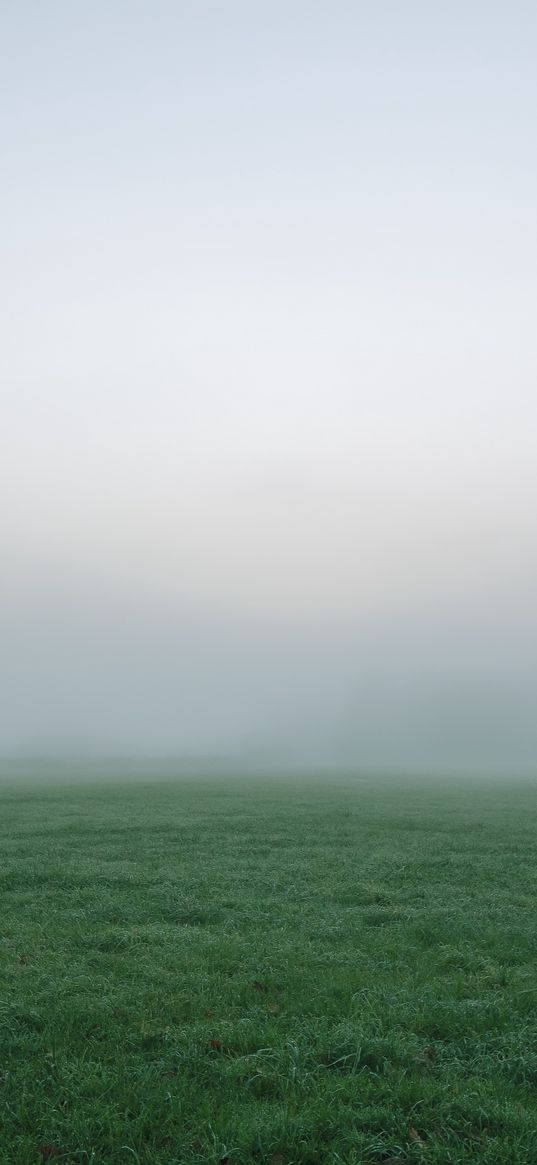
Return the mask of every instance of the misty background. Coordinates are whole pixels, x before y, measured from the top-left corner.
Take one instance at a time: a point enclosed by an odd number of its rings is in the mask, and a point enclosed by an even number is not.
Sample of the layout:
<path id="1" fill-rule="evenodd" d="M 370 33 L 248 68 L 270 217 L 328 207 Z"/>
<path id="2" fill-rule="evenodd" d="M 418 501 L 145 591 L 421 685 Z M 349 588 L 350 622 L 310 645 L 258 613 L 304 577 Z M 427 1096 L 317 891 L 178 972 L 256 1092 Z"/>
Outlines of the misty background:
<path id="1" fill-rule="evenodd" d="M 248 2 L 96 0 L 91 4 L 19 2 L 0 6 L 2 320 L 0 464 L 0 756 L 99 755 L 402 769 L 534 772 L 537 746 L 536 566 L 537 424 L 535 318 L 537 159 L 535 150 L 537 10 L 531 3 L 362 3 L 358 0 Z"/>

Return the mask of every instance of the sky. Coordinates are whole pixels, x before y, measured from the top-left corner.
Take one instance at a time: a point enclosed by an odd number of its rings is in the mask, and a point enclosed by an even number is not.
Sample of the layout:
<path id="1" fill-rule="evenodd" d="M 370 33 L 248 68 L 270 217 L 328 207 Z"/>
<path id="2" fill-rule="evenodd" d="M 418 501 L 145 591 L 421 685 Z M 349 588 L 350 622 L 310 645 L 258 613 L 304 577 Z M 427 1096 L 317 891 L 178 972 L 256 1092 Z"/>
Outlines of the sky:
<path id="1" fill-rule="evenodd" d="M 93 0 L 92 4 L 0 2 L 1 316 L 0 536 L 0 756 L 85 752 L 110 755 L 242 758 L 247 762 L 433 770 L 535 771 L 537 752 L 536 566 L 537 424 L 535 309 L 537 170 L 537 10 L 532 3 L 307 0 L 248 1 Z"/>

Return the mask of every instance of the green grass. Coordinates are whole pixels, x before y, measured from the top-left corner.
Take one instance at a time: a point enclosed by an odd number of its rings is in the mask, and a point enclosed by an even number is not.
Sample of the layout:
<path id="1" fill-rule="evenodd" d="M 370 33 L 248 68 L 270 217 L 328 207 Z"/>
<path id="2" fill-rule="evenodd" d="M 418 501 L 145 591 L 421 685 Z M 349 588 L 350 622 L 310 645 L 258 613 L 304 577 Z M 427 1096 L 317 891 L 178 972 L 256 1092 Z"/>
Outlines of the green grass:
<path id="1" fill-rule="evenodd" d="M 533 786 L 394 781 L 321 784 L 241 781 L 46 788 L 6 785 L 1 789 L 0 1046 L 0 1163 L 14 1165 L 50 1160 L 71 1162 L 218 1165 L 384 1165 L 399 1163 L 517 1165 L 537 1162 L 537 861 L 537 793 Z"/>

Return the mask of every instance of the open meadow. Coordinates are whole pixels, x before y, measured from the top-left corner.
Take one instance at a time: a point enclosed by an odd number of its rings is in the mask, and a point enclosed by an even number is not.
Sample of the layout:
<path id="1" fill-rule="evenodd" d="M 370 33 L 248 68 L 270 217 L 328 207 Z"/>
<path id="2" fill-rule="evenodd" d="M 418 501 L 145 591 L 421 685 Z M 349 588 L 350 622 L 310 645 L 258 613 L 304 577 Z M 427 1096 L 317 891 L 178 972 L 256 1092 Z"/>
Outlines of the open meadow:
<path id="1" fill-rule="evenodd" d="M 532 784 L 470 782 L 252 780 L 241 779 L 50 786 L 6 783 L 0 789 L 2 911 L 0 919 L 0 1162 L 4 1165 L 39 1165 L 39 1161 L 137 1165 L 393 1165 L 397 1163 L 516 1165 L 537 1163 L 537 790 Z"/>

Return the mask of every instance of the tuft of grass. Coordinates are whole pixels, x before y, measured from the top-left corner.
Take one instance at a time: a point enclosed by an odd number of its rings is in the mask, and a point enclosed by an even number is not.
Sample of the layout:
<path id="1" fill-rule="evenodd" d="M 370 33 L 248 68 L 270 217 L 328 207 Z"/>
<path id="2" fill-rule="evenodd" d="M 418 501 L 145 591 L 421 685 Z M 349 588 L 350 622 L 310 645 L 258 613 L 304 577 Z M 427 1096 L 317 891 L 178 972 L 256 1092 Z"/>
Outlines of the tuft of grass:
<path id="1" fill-rule="evenodd" d="M 537 876 L 534 860 L 537 798 L 534 786 L 452 782 L 341 781 L 190 782 L 34 788 L 7 784 L 1 789 L 0 1046 L 0 1165 L 35 1165 L 47 1161 L 102 1165 L 390 1165 L 419 1162 L 434 1165 L 533 1165 L 537 1159 L 537 989 L 535 981 Z"/>

